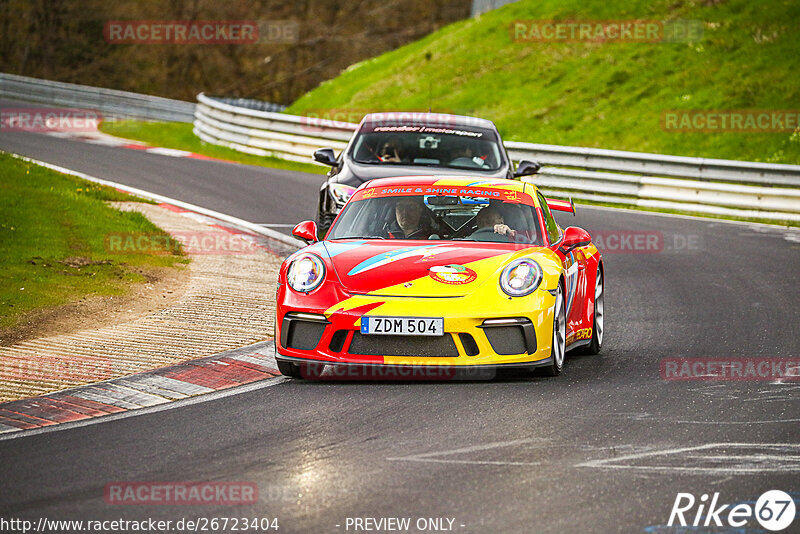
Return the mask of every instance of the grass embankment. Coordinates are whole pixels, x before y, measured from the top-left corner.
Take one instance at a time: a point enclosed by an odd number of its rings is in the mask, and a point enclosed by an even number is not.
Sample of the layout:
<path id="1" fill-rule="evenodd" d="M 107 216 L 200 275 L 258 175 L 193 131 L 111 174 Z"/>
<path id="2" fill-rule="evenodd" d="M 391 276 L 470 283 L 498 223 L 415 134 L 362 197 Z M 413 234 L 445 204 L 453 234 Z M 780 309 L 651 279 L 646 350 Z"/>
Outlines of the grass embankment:
<path id="1" fill-rule="evenodd" d="M 800 97 L 800 43 L 795 26 L 800 17 L 800 3 L 785 0 L 702 2 L 679 0 L 632 0 L 621 4 L 599 0 L 524 0 L 471 19 L 452 24 L 419 41 L 354 66 L 297 100 L 286 113 L 319 115 L 325 110 L 427 110 L 430 102 L 435 110 L 485 117 L 495 122 L 506 140 L 767 162 L 800 164 L 800 130 L 778 133 L 678 132 L 661 129 L 662 113 L 671 110 L 797 110 Z M 516 20 L 628 21 L 636 19 L 663 21 L 690 19 L 703 21 L 703 36 L 690 42 L 516 42 L 509 29 Z"/>
<path id="2" fill-rule="evenodd" d="M 121 211 L 107 205 L 104 201 L 132 201 L 136 198 L 110 188 L 55 172 L 0 152 L 0 335 L 9 332 L 31 313 L 76 301 L 87 295 L 123 295 L 132 284 L 147 280 L 140 272 L 149 268 L 163 268 L 190 261 L 178 251 L 162 255 L 106 252 L 105 238 L 108 234 L 133 233 L 164 233 L 140 213 Z"/>
<path id="3" fill-rule="evenodd" d="M 322 174 L 326 173 L 330 169 L 309 163 L 305 164 L 272 157 L 259 156 L 240 152 L 229 148 L 206 143 L 195 136 L 192 130 L 192 124 L 186 123 L 136 121 L 132 120 L 104 121 L 99 128 L 102 132 L 119 137 L 139 141 L 154 146 L 188 151 L 214 158 L 232 161 L 245 164 L 288 170 Z"/>

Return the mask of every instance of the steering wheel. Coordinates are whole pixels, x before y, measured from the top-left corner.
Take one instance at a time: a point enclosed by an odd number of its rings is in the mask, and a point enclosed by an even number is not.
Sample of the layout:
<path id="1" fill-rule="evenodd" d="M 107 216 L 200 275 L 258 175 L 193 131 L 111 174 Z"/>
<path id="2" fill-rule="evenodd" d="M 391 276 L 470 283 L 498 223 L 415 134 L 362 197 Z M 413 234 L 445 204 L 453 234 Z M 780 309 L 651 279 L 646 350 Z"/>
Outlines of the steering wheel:
<path id="1" fill-rule="evenodd" d="M 508 236 L 496 233 L 493 228 L 487 228 L 481 228 L 472 233 L 467 239 L 476 241 L 509 243 L 513 241 Z"/>

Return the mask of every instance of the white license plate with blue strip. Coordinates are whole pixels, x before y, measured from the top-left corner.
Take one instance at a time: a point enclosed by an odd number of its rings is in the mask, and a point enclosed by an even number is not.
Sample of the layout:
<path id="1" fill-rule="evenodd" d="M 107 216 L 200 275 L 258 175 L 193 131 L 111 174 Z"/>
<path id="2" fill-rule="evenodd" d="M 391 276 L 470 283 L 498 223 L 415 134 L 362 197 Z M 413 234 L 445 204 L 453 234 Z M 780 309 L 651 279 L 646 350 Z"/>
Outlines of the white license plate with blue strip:
<path id="1" fill-rule="evenodd" d="M 439 336 L 444 335 L 443 318 L 427 317 L 387 317 L 365 316 L 361 318 L 361 326 L 360 330 L 361 334 L 392 335 Z"/>

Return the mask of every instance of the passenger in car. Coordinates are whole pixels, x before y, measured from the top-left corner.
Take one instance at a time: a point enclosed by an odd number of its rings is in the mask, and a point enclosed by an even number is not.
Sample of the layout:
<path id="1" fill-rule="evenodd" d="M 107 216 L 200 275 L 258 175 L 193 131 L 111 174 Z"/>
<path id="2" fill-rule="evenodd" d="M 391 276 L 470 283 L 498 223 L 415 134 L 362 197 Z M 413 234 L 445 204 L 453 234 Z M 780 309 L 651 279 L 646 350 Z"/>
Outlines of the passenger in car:
<path id="1" fill-rule="evenodd" d="M 378 154 L 380 161 L 386 163 L 401 163 L 404 157 L 403 152 L 402 140 L 397 136 L 392 136 L 385 141 L 381 147 Z"/>
<path id="2" fill-rule="evenodd" d="M 417 196 L 401 197 L 395 205 L 395 218 L 396 225 L 392 225 L 387 232 L 389 238 L 406 239 L 428 239 L 432 233 L 430 212 L 425 205 L 422 197 Z"/>

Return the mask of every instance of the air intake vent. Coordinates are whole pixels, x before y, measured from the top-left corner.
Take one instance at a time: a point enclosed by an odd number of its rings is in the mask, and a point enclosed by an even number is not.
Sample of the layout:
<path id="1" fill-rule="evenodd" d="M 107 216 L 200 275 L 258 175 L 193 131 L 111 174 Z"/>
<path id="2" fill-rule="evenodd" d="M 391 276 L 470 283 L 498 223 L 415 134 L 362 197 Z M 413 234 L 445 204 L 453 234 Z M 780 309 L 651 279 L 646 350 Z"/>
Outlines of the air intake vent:
<path id="1" fill-rule="evenodd" d="M 307 320 L 296 317 L 290 315 L 286 315 L 283 320 L 281 331 L 281 344 L 285 347 L 300 350 L 313 350 L 319 342 L 323 334 L 325 328 L 329 322 L 322 320 Z"/>
<path id="2" fill-rule="evenodd" d="M 494 352 L 501 355 L 534 354 L 537 349 L 536 334 L 532 322 L 526 318 L 521 317 L 517 318 L 495 318 L 486 320 L 478 327 L 483 329 Z"/>
<path id="3" fill-rule="evenodd" d="M 337 330 L 334 334 L 329 345 L 329 349 L 333 352 L 339 352 L 343 349 L 347 336 L 347 330 Z"/>
<path id="4" fill-rule="evenodd" d="M 461 342 L 468 357 L 469 356 L 477 356 L 479 353 L 479 349 L 472 335 L 465 333 L 460 333 L 459 336 Z"/>

